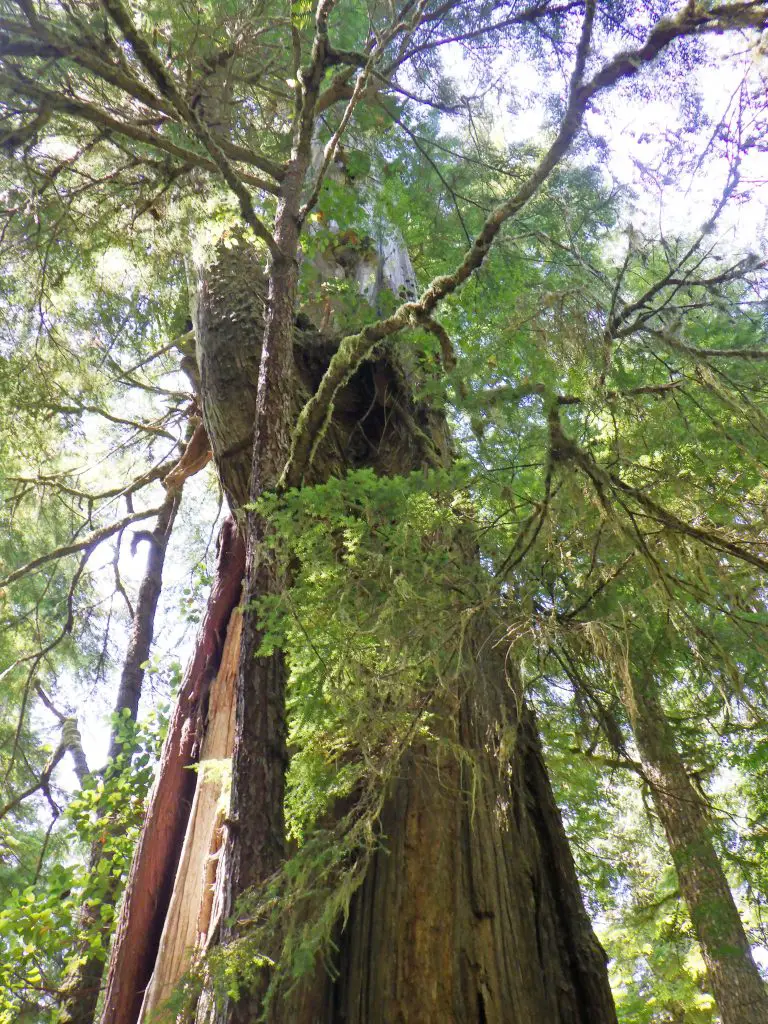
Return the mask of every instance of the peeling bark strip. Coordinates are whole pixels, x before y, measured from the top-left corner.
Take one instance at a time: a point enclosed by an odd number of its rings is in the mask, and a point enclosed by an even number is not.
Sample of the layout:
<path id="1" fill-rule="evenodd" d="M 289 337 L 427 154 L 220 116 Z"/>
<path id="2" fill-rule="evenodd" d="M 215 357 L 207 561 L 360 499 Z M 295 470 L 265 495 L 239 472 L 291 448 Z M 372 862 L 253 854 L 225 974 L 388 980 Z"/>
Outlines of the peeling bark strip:
<path id="1" fill-rule="evenodd" d="M 221 806 L 222 792 L 227 789 L 220 774 L 206 772 L 206 763 L 231 758 L 235 726 L 235 685 L 239 658 L 242 617 L 237 611 L 231 615 L 219 670 L 211 686 L 205 733 L 200 756 L 193 805 L 153 974 L 142 1005 L 140 1021 L 148 1021 L 153 1011 L 167 999 L 189 966 L 195 951 L 204 947 L 210 929 L 216 866 L 223 837 L 223 822 L 228 806 Z"/>
<path id="2" fill-rule="evenodd" d="M 163 751 L 159 773 L 152 791 L 147 816 L 131 869 L 115 937 L 108 975 L 102 1024 L 135 1024 L 147 984 L 150 979 L 171 894 L 195 787 L 195 774 L 187 770 L 199 757 L 200 722 L 209 686 L 217 671 L 230 617 L 239 600 L 244 570 L 244 546 L 231 517 L 224 522 L 220 536 L 216 574 L 204 618 L 199 630 L 194 655 L 186 671 Z"/>
<path id="3" fill-rule="evenodd" d="M 664 829 L 678 877 L 681 892 L 688 909 L 709 975 L 711 986 L 723 1024 L 768 1024 L 768 994 L 752 956 L 751 948 L 729 885 L 711 838 L 712 823 L 705 802 L 692 783 L 684 762 L 676 746 L 674 733 L 661 705 L 653 678 L 642 680 L 628 675 L 624 689 L 624 698 L 653 802 Z"/>

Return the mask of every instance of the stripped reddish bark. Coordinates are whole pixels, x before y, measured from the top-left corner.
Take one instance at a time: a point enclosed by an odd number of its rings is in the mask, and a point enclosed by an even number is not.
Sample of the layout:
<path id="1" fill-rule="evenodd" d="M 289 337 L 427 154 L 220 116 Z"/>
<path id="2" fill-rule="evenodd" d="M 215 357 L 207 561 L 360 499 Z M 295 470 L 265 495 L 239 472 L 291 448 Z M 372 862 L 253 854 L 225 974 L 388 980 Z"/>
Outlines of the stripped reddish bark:
<path id="1" fill-rule="evenodd" d="M 166 913 L 185 832 L 195 785 L 195 774 L 187 769 L 197 762 L 201 729 L 208 689 L 218 667 L 230 617 L 239 600 L 245 565 L 245 548 L 233 519 L 228 517 L 221 530 L 216 571 L 205 614 L 199 630 L 193 656 L 187 668 L 164 747 L 160 768 L 152 793 L 143 831 L 133 860 L 116 933 L 108 974 L 102 1024 L 134 1024 L 138 1016 L 144 990 L 150 979 Z"/>

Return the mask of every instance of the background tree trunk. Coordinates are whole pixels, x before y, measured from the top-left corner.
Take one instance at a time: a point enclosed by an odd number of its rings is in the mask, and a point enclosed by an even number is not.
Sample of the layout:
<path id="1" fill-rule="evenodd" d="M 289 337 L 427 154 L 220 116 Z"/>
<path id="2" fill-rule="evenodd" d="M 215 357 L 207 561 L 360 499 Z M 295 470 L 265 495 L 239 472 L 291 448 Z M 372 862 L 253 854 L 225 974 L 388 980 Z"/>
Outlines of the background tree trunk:
<path id="1" fill-rule="evenodd" d="M 140 585 L 114 710 L 120 716 L 126 709 L 131 719 L 136 720 L 145 671 L 144 666 L 150 656 L 154 633 L 155 616 L 162 587 L 162 577 L 166 552 L 181 499 L 181 491 L 167 494 L 153 530 L 140 538 L 149 542 L 146 568 Z M 92 1024 L 99 997 L 104 970 L 103 953 L 80 939 L 77 965 L 66 980 L 60 1003 L 61 1024 Z M 104 940 L 103 950 L 107 948 L 111 922 L 99 918 L 92 908 L 82 907 L 80 925 L 91 932 L 99 927 Z M 105 903 L 116 903 L 120 889 L 120 877 L 114 873 L 109 876 L 109 886 L 103 897 Z M 90 855 L 89 870 L 95 872 L 103 857 L 103 846 L 95 843 Z M 113 728 L 109 748 L 109 758 L 116 759 L 121 749 L 118 729 Z M 114 830 L 114 822 L 106 820 L 103 828 Z"/>
<path id="2" fill-rule="evenodd" d="M 752 956 L 751 949 L 726 877 L 711 838 L 712 823 L 704 799 L 695 788 L 676 745 L 673 731 L 661 705 L 654 680 L 627 676 L 624 696 L 646 780 L 649 785 L 653 802 L 664 829 L 680 885 L 709 974 L 713 992 L 723 1024 L 768 1024 L 768 995 Z"/>

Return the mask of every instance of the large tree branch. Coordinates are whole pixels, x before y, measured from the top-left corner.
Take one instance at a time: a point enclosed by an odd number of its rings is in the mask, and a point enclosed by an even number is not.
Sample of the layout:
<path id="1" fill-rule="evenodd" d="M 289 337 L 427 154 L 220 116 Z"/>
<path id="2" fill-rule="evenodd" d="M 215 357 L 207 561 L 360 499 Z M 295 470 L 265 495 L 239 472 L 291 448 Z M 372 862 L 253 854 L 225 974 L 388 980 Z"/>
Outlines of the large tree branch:
<path id="1" fill-rule="evenodd" d="M 430 315 L 441 301 L 460 287 L 481 266 L 502 226 L 524 208 L 568 152 L 581 127 L 590 102 L 601 92 L 637 74 L 675 40 L 690 35 L 747 27 L 764 28 L 768 23 L 768 4 L 726 4 L 705 12 L 689 3 L 673 17 L 659 20 L 639 49 L 619 53 L 609 61 L 587 82 L 582 80 L 588 54 L 595 3 L 588 3 L 572 76 L 568 104 L 556 138 L 536 167 L 516 192 L 492 211 L 461 263 L 453 273 L 435 278 L 416 301 L 404 303 L 389 317 L 367 326 L 360 333 L 343 338 L 315 394 L 304 406 L 294 431 L 290 456 L 279 483 L 280 488 L 299 486 L 313 457 L 314 447 L 327 421 L 337 392 L 375 346 L 398 331 Z"/>
<path id="2" fill-rule="evenodd" d="M 23 76 L 17 68 L 0 71 L 0 85 L 5 85 L 11 90 L 38 101 L 45 101 L 58 112 L 92 124 L 96 127 L 126 138 L 179 159 L 184 163 L 218 173 L 219 167 L 213 160 L 184 146 L 179 145 L 155 131 L 112 116 L 102 109 L 79 97 L 64 96 Z M 273 194 L 277 193 L 278 187 L 275 183 L 245 172 L 240 172 L 241 181 Z M 233 159 L 241 160 L 243 156 L 235 156 L 230 146 L 223 143 L 223 148 L 233 154 Z M 235 147 L 238 153 L 241 147 Z"/>
<path id="3" fill-rule="evenodd" d="M 38 20 L 32 27 L 6 19 L 0 19 L 0 56 L 33 56 L 51 59 L 69 59 L 148 107 L 166 114 L 172 114 L 172 108 L 138 79 L 125 70 L 104 60 L 101 55 L 83 44 L 83 40 L 76 40 L 60 25 L 50 26 Z"/>
<path id="4" fill-rule="evenodd" d="M 75 475 L 71 471 L 43 476 L 32 477 L 22 476 L 10 476 L 6 478 L 9 482 L 19 483 L 42 489 L 51 488 L 75 498 L 90 502 L 103 501 L 111 498 L 120 497 L 130 498 L 135 493 L 156 480 L 161 480 L 171 472 L 173 467 L 161 462 L 126 485 L 117 486 L 101 492 L 92 493 L 72 486 L 63 482 L 61 478 L 70 475 Z"/>
<path id="5" fill-rule="evenodd" d="M 156 94 L 131 72 L 119 47 L 111 46 L 121 62 L 118 67 L 103 59 L 100 52 L 85 45 L 82 38 L 74 38 L 60 25 L 50 26 L 37 17 L 29 4 L 22 5 L 29 22 L 29 27 L 7 19 L 0 19 L 0 30 L 8 34 L 0 36 L 0 56 L 6 54 L 12 56 L 14 37 L 31 37 L 31 42 L 38 40 L 48 48 L 44 54 L 33 52 L 32 56 L 67 57 L 94 73 L 99 78 L 152 109 L 171 115 L 176 111 L 201 137 L 209 131 L 187 103 L 147 39 L 141 34 L 133 23 L 128 7 L 119 0 L 104 0 L 103 5 L 123 33 L 136 55 L 140 65 L 159 88 L 160 95 Z M 257 152 L 222 139 L 215 138 L 213 143 L 232 159 L 253 165 L 279 182 L 284 172 L 282 165 Z M 97 46 L 103 40 L 93 40 Z"/>
<path id="6" fill-rule="evenodd" d="M 279 255 L 279 248 L 272 234 L 257 214 L 250 194 L 219 143 L 197 112 L 182 95 L 151 44 L 135 26 L 128 6 L 121 0 L 102 0 L 102 4 L 132 48 L 138 60 L 155 83 L 162 95 L 166 97 L 184 120 L 189 124 L 217 167 L 221 175 L 238 200 L 242 216 L 257 238 L 265 242 L 273 258 Z"/>
<path id="7" fill-rule="evenodd" d="M 79 415 L 87 413 L 101 417 L 112 423 L 122 426 L 127 426 L 138 432 L 143 432 L 162 437 L 175 442 L 178 438 L 157 424 L 167 418 L 167 414 L 154 423 L 149 423 L 138 420 L 133 420 L 117 416 L 98 406 L 85 404 L 79 405 L 69 405 L 47 404 L 44 408 L 56 413 L 67 415 Z"/>
<path id="8" fill-rule="evenodd" d="M 642 490 L 627 483 L 616 473 L 605 469 L 586 451 L 565 435 L 553 409 L 549 417 L 550 434 L 552 439 L 551 459 L 561 462 L 570 462 L 579 468 L 593 483 L 603 502 L 610 491 L 619 496 L 631 499 L 641 510 L 643 515 L 671 531 L 686 536 L 722 554 L 727 554 L 765 571 L 768 567 L 768 559 L 754 553 L 744 546 L 729 539 L 714 529 L 708 529 L 690 524 L 657 502 Z"/>

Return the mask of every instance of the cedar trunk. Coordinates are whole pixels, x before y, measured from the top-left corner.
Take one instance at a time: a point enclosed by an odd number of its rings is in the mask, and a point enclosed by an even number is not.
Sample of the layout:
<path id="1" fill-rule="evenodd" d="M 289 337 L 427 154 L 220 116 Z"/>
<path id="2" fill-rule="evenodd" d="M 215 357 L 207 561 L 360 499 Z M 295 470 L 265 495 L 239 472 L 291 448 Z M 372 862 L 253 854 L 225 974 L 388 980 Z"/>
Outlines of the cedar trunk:
<path id="1" fill-rule="evenodd" d="M 661 704 L 654 679 L 633 677 L 626 681 L 624 697 L 641 760 L 644 775 L 649 785 L 654 806 L 664 829 L 678 877 L 682 896 L 688 908 L 723 1024 L 768 1024 L 768 995 L 752 956 L 751 949 L 726 877 L 712 840 L 712 824 L 705 801 L 692 782 L 675 741 L 674 733 Z"/>
<path id="2" fill-rule="evenodd" d="M 339 922 L 333 976 L 319 964 L 313 978 L 296 991 L 277 990 L 268 1018 L 277 1024 L 428 1024 L 432 1022 L 530 1024 L 613 1024 L 616 1018 L 607 978 L 606 961 L 584 909 L 572 858 L 548 779 L 533 717 L 522 701 L 514 672 L 481 629 L 446 718 L 446 736 L 470 750 L 478 769 L 470 780 L 457 761 L 437 763 L 433 749 L 417 746 L 408 751 L 385 804 L 381 825 L 386 842 L 372 858 L 345 925 Z M 252 423 L 263 326 L 264 278 L 251 251 L 243 244 L 220 250 L 216 261 L 202 271 L 195 316 L 203 414 L 218 472 L 233 507 L 248 495 L 248 423 Z M 286 673 L 281 657 L 253 658 L 259 623 L 245 611 L 233 769 L 233 805 L 216 883 L 219 918 L 209 929 L 225 942 L 234 935 L 226 920 L 238 895 L 278 865 L 283 853 L 277 792 L 281 795 L 285 762 L 284 721 L 274 715 L 281 706 Z M 310 484 L 364 465 L 391 475 L 450 461 L 444 415 L 415 401 L 408 371 L 393 347 L 379 353 L 352 376 L 334 403 L 334 414 L 314 460 Z M 279 383 L 291 423 L 323 374 L 335 345 L 300 319 L 293 331 L 292 364 Z M 198 1021 L 257 1021 L 264 991 L 258 988 L 233 1004 L 212 1008 L 209 997 L 200 1002 Z M 270 589 L 282 585 L 270 564 L 259 565 L 253 557 L 263 525 L 250 517 L 250 576 L 246 593 L 256 597 L 262 576 Z M 134 977 L 133 1013 L 106 1016 L 110 1024 L 135 1024 L 137 1003 L 150 977 Z M 497 753 L 502 727 L 517 736 L 508 761 L 500 765 Z M 276 410 L 272 426 L 281 431 L 282 416 Z"/>

